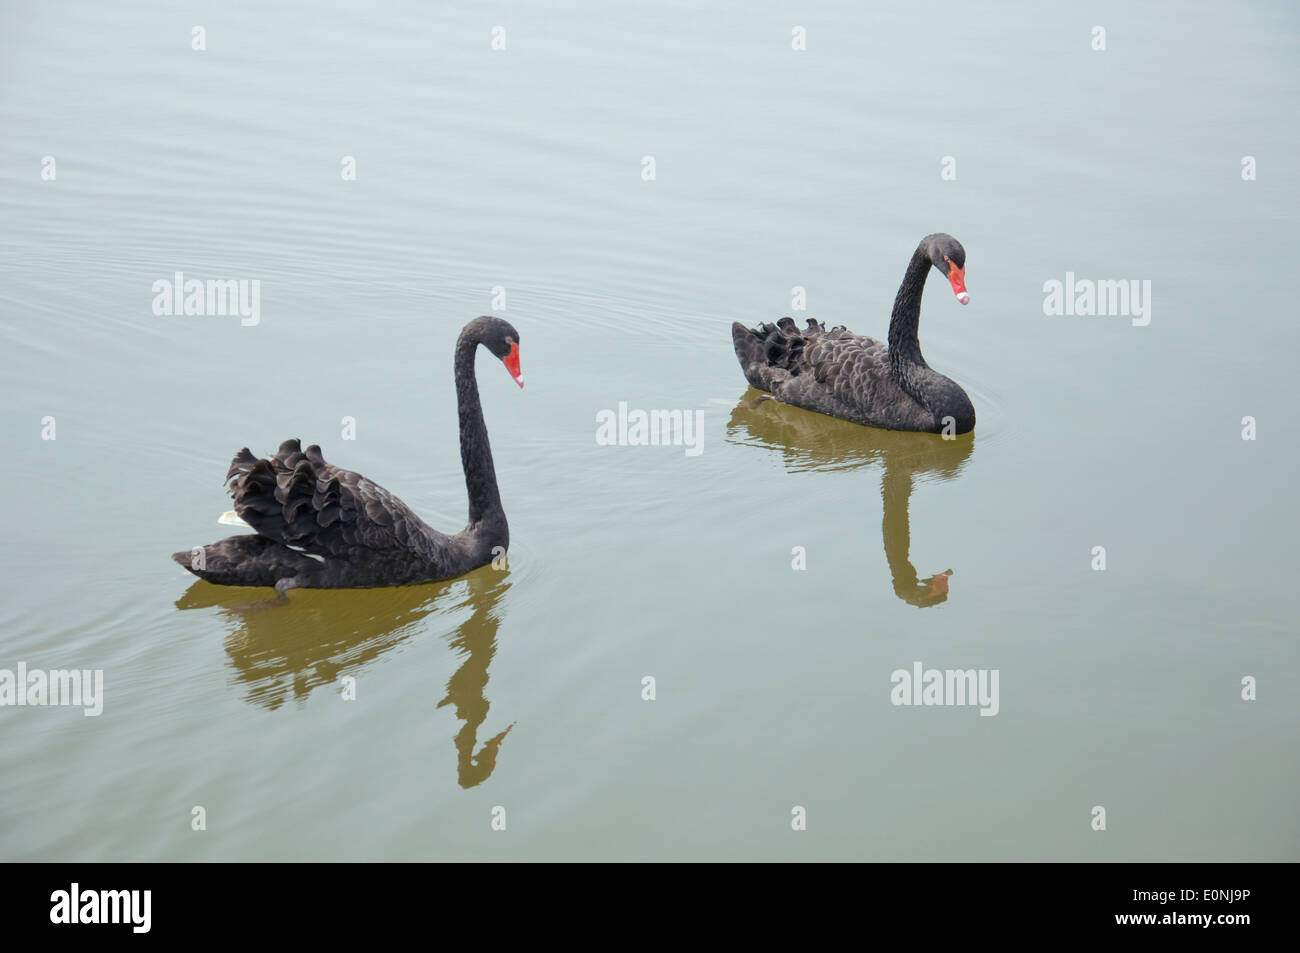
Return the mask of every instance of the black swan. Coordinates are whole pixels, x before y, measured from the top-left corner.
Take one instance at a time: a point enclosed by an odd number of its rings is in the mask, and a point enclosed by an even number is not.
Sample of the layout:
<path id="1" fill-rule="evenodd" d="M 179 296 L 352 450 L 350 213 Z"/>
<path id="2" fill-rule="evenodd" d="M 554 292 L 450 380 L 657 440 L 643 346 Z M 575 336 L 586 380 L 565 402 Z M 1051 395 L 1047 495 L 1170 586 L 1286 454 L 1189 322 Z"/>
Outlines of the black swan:
<path id="1" fill-rule="evenodd" d="M 452 537 L 432 529 L 393 494 L 357 473 L 327 464 L 316 445 L 303 451 L 297 439 L 285 441 L 275 455 L 259 460 L 246 447 L 235 456 L 227 475 L 237 515 L 257 532 L 239 535 L 194 550 L 172 554 L 174 560 L 204 580 L 221 585 L 274 587 L 281 596 L 289 589 L 378 587 L 437 581 L 459 576 L 504 554 L 510 538 L 501 502 L 473 364 L 479 343 L 499 358 L 522 389 L 524 381 L 519 362 L 519 335 L 509 322 L 483 315 L 465 325 L 455 347 L 455 378 L 459 413 L 461 453 L 469 500 L 468 526 Z"/>
<path id="2" fill-rule="evenodd" d="M 884 429 L 950 434 L 969 433 L 975 426 L 974 408 L 964 391 L 955 382 L 931 369 L 922 356 L 917 334 L 922 293 L 931 265 L 947 278 L 959 303 L 969 303 L 964 281 L 965 253 L 960 243 L 948 234 L 936 233 L 921 240 L 908 266 L 893 307 L 887 346 L 871 338 L 854 335 L 841 326 L 828 331 L 822 323 L 810 319 L 802 331 L 789 316 L 752 330 L 733 322 L 733 346 L 748 382 L 787 404 Z"/>

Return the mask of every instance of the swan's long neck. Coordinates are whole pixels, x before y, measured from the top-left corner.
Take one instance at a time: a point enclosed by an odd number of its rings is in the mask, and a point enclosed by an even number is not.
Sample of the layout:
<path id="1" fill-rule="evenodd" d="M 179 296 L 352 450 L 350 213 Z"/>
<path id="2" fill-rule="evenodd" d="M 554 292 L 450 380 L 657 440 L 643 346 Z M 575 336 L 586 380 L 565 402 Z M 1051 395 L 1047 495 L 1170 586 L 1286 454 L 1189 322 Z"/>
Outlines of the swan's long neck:
<path id="1" fill-rule="evenodd" d="M 968 398 L 954 382 L 930 368 L 922 355 L 918 338 L 918 328 L 922 293 L 932 264 L 926 241 L 923 241 L 912 257 L 895 300 L 889 332 L 889 354 L 892 374 L 902 389 L 936 417 L 951 415 L 959 433 L 973 426 L 974 414 Z"/>
<path id="2" fill-rule="evenodd" d="M 923 242 L 913 255 L 897 294 L 891 317 L 888 342 L 891 366 L 895 374 L 906 381 L 908 370 L 917 367 L 928 368 L 919 346 L 918 331 L 921 300 L 931 263 L 927 249 Z"/>
<path id="3" fill-rule="evenodd" d="M 486 426 L 483 417 L 475 371 L 475 356 L 479 341 L 475 334 L 462 333 L 456 345 L 455 358 L 455 379 L 458 401 L 461 453 L 469 503 L 469 522 L 471 526 L 487 521 L 499 521 L 503 528 L 505 523 Z"/>

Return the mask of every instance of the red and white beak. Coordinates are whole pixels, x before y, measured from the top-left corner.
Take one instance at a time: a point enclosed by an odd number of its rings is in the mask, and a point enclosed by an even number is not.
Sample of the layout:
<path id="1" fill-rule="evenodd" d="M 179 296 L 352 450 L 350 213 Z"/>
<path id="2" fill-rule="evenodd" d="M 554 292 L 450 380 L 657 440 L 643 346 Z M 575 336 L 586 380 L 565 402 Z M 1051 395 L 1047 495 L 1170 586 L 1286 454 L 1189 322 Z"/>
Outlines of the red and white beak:
<path id="1" fill-rule="evenodd" d="M 510 374 L 520 388 L 524 388 L 524 377 L 520 365 L 519 343 L 511 341 L 509 353 L 502 359 L 503 363 Z"/>
<path id="2" fill-rule="evenodd" d="M 959 268 L 948 258 L 949 270 L 948 277 L 954 294 L 958 301 L 963 305 L 969 304 L 970 296 L 966 289 L 964 281 L 964 267 Z"/>

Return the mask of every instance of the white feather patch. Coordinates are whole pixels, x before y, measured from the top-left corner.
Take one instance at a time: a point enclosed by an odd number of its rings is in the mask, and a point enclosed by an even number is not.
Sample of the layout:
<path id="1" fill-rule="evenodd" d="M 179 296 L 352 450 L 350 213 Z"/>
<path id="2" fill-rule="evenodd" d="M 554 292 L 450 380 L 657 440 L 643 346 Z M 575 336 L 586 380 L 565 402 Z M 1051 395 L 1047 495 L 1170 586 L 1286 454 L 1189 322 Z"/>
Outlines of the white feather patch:
<path id="1" fill-rule="evenodd" d="M 304 548 L 300 546 L 286 543 L 286 547 L 305 556 L 316 560 L 323 564 L 326 562 L 325 557 L 317 554 L 306 552 Z"/>

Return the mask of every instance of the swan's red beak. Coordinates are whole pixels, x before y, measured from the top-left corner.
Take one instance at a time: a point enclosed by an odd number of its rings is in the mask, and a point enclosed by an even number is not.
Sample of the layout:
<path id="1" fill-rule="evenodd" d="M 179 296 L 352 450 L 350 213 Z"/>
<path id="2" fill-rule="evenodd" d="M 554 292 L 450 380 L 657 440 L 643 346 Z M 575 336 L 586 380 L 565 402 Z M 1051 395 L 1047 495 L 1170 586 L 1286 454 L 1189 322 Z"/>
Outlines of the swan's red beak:
<path id="1" fill-rule="evenodd" d="M 949 260 L 949 271 L 948 276 L 954 295 L 961 304 L 965 305 L 969 303 L 970 297 L 966 289 L 964 281 L 964 267 L 959 268 Z"/>
<path id="2" fill-rule="evenodd" d="M 949 271 L 948 276 L 954 295 L 961 304 L 965 305 L 969 303 L 970 297 L 966 289 L 964 281 L 964 267 L 959 268 L 949 260 Z"/>
<path id="3" fill-rule="evenodd" d="M 524 385 L 524 377 L 520 365 L 519 347 L 517 342 L 511 342 L 509 353 L 502 360 L 506 368 L 521 389 Z"/>

